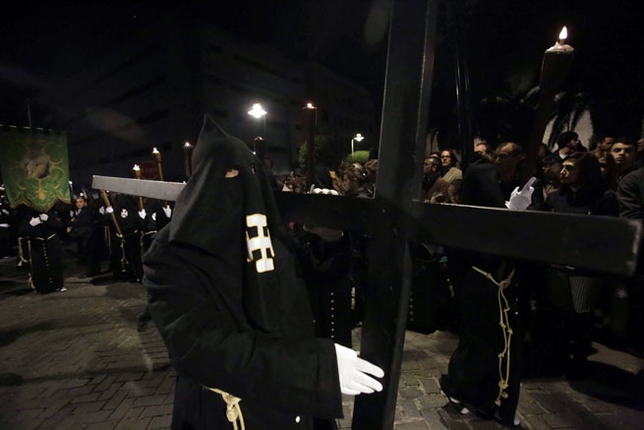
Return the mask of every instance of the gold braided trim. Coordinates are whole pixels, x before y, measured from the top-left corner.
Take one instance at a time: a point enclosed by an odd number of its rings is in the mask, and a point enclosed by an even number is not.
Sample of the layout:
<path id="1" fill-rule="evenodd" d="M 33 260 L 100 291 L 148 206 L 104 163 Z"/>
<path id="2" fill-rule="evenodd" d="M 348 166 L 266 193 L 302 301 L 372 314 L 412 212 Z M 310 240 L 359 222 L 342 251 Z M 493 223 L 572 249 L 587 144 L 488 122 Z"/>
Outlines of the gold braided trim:
<path id="1" fill-rule="evenodd" d="M 510 326 L 509 317 L 509 313 L 510 309 L 508 301 L 504 294 L 504 290 L 511 285 L 511 282 L 514 275 L 514 268 L 506 278 L 498 283 L 491 274 L 482 270 L 475 266 L 471 266 L 475 271 L 481 274 L 493 283 L 498 286 L 497 298 L 499 311 L 499 324 L 502 330 L 504 341 L 503 350 L 498 354 L 499 362 L 499 393 L 494 403 L 500 407 L 502 399 L 507 399 L 508 397 L 506 390 L 509 386 L 508 382 L 510 374 L 510 356 L 511 352 L 510 347 L 513 331 Z"/>
<path id="2" fill-rule="evenodd" d="M 233 426 L 233 430 L 245 430 L 245 425 L 241 409 L 239 403 L 242 399 L 221 390 L 201 385 L 204 389 L 220 394 L 222 398 L 226 404 L 226 416 L 229 422 L 231 422 Z M 238 428 L 238 421 L 240 426 Z"/>

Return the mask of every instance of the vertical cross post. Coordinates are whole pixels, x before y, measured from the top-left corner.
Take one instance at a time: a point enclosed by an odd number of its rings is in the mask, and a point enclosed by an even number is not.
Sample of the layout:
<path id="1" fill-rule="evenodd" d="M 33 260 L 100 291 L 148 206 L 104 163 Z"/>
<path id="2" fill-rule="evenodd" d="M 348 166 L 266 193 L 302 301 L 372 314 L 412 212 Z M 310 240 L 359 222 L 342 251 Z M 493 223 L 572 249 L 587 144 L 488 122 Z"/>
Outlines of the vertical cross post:
<path id="1" fill-rule="evenodd" d="M 383 208 L 390 207 L 388 216 L 389 224 L 373 236 L 368 256 L 369 283 L 366 293 L 367 299 L 362 331 L 361 355 L 385 369 L 384 388 L 381 393 L 356 397 L 352 428 L 393 429 L 397 391 L 402 357 L 411 279 L 411 263 L 407 241 L 410 227 L 402 214 L 410 212 L 412 199 L 417 198 L 420 188 L 426 138 L 427 120 L 435 50 L 437 0 L 392 0 L 390 29 L 379 154 L 379 166 L 376 199 L 383 202 Z"/>

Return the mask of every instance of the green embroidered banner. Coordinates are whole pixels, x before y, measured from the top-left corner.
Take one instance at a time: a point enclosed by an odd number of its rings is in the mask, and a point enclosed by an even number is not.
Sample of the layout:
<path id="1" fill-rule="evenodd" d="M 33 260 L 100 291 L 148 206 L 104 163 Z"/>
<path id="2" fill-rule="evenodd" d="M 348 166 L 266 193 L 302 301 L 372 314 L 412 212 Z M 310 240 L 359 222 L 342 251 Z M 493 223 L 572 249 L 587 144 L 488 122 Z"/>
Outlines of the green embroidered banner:
<path id="1" fill-rule="evenodd" d="M 70 203 L 67 142 L 65 133 L 60 133 L 38 129 L 9 127 L 0 129 L 0 168 L 10 206 L 14 208 L 21 204 L 26 205 L 38 211 L 43 212 L 49 211 L 57 201 Z"/>

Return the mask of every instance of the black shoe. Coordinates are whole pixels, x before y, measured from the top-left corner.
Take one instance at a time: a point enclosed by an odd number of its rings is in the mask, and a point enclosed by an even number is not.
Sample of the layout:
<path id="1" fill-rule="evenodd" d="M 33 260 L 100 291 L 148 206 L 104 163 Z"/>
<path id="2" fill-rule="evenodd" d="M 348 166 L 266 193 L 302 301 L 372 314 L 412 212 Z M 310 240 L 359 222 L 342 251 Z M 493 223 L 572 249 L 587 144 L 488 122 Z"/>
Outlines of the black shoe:
<path id="1" fill-rule="evenodd" d="M 521 423 L 520 419 L 516 417 L 516 414 L 511 420 L 509 419 L 502 419 L 498 411 L 493 415 L 494 419 L 501 424 L 507 427 L 518 427 L 522 424 Z"/>
<path id="2" fill-rule="evenodd" d="M 470 411 L 464 404 L 460 399 L 458 395 L 449 387 L 449 383 L 447 381 L 447 375 L 442 375 L 439 381 L 439 385 L 443 393 L 447 398 L 450 404 L 456 409 L 458 413 L 462 415 L 466 415 L 470 413 Z"/>

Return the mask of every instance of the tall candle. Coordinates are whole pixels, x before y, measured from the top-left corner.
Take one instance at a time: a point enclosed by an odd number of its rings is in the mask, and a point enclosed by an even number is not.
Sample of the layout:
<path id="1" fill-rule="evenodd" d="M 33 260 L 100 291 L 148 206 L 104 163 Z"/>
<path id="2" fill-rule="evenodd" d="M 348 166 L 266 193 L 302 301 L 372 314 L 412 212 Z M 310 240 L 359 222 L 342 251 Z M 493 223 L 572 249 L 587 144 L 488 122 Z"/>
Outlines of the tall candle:
<path id="1" fill-rule="evenodd" d="M 161 163 L 161 153 L 158 151 L 156 147 L 154 147 L 152 152 L 154 159 L 156 163 Z"/>
<path id="2" fill-rule="evenodd" d="M 564 26 L 559 35 L 558 39 L 553 46 L 547 49 L 544 53 L 540 81 L 540 87 L 542 91 L 545 90 L 559 91 L 563 83 L 572 64 L 575 49 L 564 42 L 568 36 L 567 28 Z"/>
<path id="3" fill-rule="evenodd" d="M 526 168 L 522 170 L 521 181 L 526 184 L 530 177 L 536 175 L 535 169 L 538 151 L 543 139 L 544 133 L 553 111 L 556 107 L 555 96 L 562 88 L 574 58 L 574 48 L 564 43 L 567 36 L 567 30 L 565 26 L 560 33 L 558 39 L 555 44 L 544 52 L 539 86 L 540 90 L 538 108 L 536 112 L 532 130 L 525 157 L 525 164 Z"/>
<path id="4" fill-rule="evenodd" d="M 135 164 L 133 168 L 133 170 L 135 173 L 136 180 L 137 179 L 141 179 L 141 173 L 140 168 L 138 164 Z M 143 197 L 139 196 L 138 201 L 139 211 L 140 211 L 144 209 L 144 206 Z"/>
<path id="5" fill-rule="evenodd" d="M 184 150 L 184 167 L 186 179 L 187 178 L 191 177 L 192 171 L 191 159 L 192 155 L 193 147 L 189 142 L 185 142 L 185 144 L 183 148 Z"/>
<path id="6" fill-rule="evenodd" d="M 154 147 L 152 153 L 157 166 L 159 180 L 163 181 L 163 173 L 161 161 L 161 153 L 156 149 L 158 148 Z"/>

